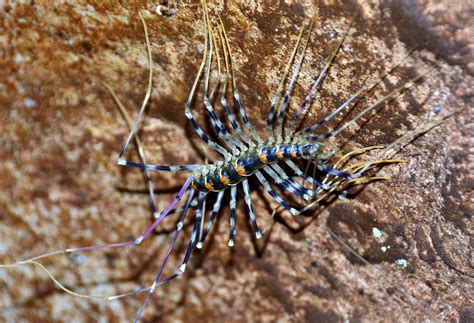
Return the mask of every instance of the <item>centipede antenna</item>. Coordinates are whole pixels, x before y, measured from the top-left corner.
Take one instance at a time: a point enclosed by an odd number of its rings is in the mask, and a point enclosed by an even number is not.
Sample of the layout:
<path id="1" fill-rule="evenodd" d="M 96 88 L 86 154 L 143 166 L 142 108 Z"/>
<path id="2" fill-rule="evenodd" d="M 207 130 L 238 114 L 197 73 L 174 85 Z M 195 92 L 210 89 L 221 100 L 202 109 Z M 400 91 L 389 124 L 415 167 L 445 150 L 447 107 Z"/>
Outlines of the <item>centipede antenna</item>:
<path id="1" fill-rule="evenodd" d="M 227 48 L 223 34 L 223 28 L 221 19 L 219 19 L 218 31 L 221 44 L 222 44 L 224 55 L 226 70 L 226 74 L 224 84 L 221 89 L 221 95 L 220 102 L 226 113 L 227 117 L 233 128 L 248 146 L 254 146 L 253 142 L 241 129 L 236 121 L 235 117 L 231 111 L 228 105 L 226 98 L 227 87 L 230 73 L 229 60 L 228 51 L 227 53 Z M 242 144 L 238 146 L 242 151 L 246 151 L 248 149 L 246 145 Z"/>
<path id="2" fill-rule="evenodd" d="M 189 195 L 187 202 L 182 214 L 180 221 L 178 222 L 176 230 L 172 240 L 163 260 L 160 266 L 160 268 L 148 292 L 148 294 L 145 300 L 137 314 L 135 318 L 135 323 L 138 322 L 146 306 L 150 301 L 159 280 L 173 248 L 181 231 L 182 231 L 184 221 L 195 192 L 194 189 L 191 189 Z M 198 210 L 202 203 L 202 194 L 200 192 L 198 202 Z M 193 230 L 194 236 L 197 230 L 196 223 Z"/>
<path id="3" fill-rule="evenodd" d="M 233 93 L 234 98 L 237 104 L 239 109 L 239 113 L 243 122 L 245 126 L 252 136 L 260 145 L 263 141 L 256 131 L 251 125 L 247 117 L 245 108 L 241 101 L 240 96 L 238 89 L 233 65 L 232 54 L 229 42 L 222 20 L 219 15 L 219 18 L 225 41 L 225 45 L 227 48 L 229 63 L 231 74 Z"/>
<path id="4" fill-rule="evenodd" d="M 304 100 L 299 109 L 292 118 L 285 132 L 285 141 L 292 140 L 292 135 L 293 129 L 298 120 L 306 110 L 309 106 L 311 101 L 319 86 L 327 74 L 328 71 L 333 62 L 342 46 L 349 32 L 356 17 L 356 14 L 354 14 L 351 19 L 351 20 L 342 37 L 328 59 L 325 65 L 314 82 L 311 88 L 306 95 Z"/>
<path id="5" fill-rule="evenodd" d="M 441 124 L 454 114 L 454 112 L 443 116 L 439 116 L 434 118 L 428 123 L 417 126 L 414 130 L 409 132 L 395 141 L 389 145 L 383 150 L 387 151 L 396 147 L 410 142 L 417 138 L 417 137 L 422 135 Z"/>
<path id="6" fill-rule="evenodd" d="M 308 32 L 304 42 L 302 52 L 300 57 L 297 63 L 291 79 L 289 83 L 282 101 L 280 105 L 277 123 L 276 136 L 276 142 L 278 143 L 282 142 L 282 130 L 283 120 L 286 113 L 286 109 L 288 108 L 289 103 L 289 99 L 298 75 L 302 65 L 309 40 L 314 23 L 315 17 L 314 15 L 312 16 Z"/>
<path id="7" fill-rule="evenodd" d="M 447 115 L 434 118 L 434 120 L 426 124 L 422 124 L 398 139 L 384 149 L 371 160 L 378 160 L 382 156 L 389 150 L 401 145 L 410 143 L 418 137 L 424 134 L 435 127 L 439 125 L 445 121 L 455 113 L 452 113 Z M 354 178 L 365 172 L 370 165 L 369 163 L 368 165 L 361 169 L 356 172 L 353 176 Z"/>
<path id="8" fill-rule="evenodd" d="M 269 142 L 272 142 L 274 139 L 274 130 L 273 126 L 274 120 L 275 110 L 279 102 L 280 97 L 280 93 L 283 87 L 284 83 L 286 79 L 299 47 L 304 29 L 305 22 L 303 22 L 299 35 L 295 44 L 289 60 L 286 65 L 285 70 L 281 77 L 280 81 L 271 102 L 270 110 L 267 116 L 267 121 L 266 132 Z"/>
<path id="9" fill-rule="evenodd" d="M 326 116 L 320 121 L 314 124 L 303 131 L 303 133 L 308 133 L 312 132 L 325 123 L 333 118 L 339 113 L 344 110 L 348 108 L 351 103 L 356 99 L 355 105 L 363 100 L 375 87 L 383 82 L 393 71 L 407 60 L 412 54 L 413 50 L 410 50 L 400 61 L 390 67 L 379 75 L 376 81 L 371 84 L 367 86 L 363 86 L 345 102 L 341 105 L 335 110 L 331 113 Z M 365 83 L 367 78 L 362 82 Z"/>

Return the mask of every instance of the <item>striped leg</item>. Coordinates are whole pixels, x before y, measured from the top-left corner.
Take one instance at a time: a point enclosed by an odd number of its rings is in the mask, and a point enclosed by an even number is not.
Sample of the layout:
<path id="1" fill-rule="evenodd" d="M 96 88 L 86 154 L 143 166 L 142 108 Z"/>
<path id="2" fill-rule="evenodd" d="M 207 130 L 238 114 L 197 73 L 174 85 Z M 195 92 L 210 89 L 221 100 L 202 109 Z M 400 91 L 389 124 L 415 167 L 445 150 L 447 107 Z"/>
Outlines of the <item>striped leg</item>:
<path id="1" fill-rule="evenodd" d="M 236 82 L 235 74 L 232 59 L 232 55 L 229 43 L 222 21 L 220 21 L 222 30 L 224 35 L 225 45 L 227 48 L 229 59 L 230 70 L 231 74 L 232 82 L 233 95 L 239 109 L 239 113 L 243 122 L 245 126 L 252 136 L 260 145 L 263 141 L 256 131 L 251 125 L 246 114 L 245 108 L 241 101 L 240 96 Z"/>
<path id="2" fill-rule="evenodd" d="M 294 126 L 300 117 L 305 111 L 309 107 L 309 103 L 310 103 L 313 96 L 316 92 L 319 85 L 322 81 L 326 75 L 330 67 L 341 47 L 349 31 L 353 21 L 353 18 L 351 22 L 346 30 L 343 35 L 337 46 L 334 50 L 316 79 L 315 80 L 310 90 L 305 97 L 305 98 L 299 109 L 296 113 L 292 118 L 285 132 L 285 140 L 291 140 L 291 135 Z"/>
<path id="3" fill-rule="evenodd" d="M 283 87 L 285 81 L 298 50 L 301 40 L 304 29 L 304 24 L 300 31 L 297 41 L 291 54 L 290 58 L 287 63 L 285 70 L 280 80 L 280 82 L 274 95 L 271 102 L 271 106 L 269 112 L 267 116 L 267 123 L 266 130 L 267 136 L 269 141 L 273 141 L 274 137 L 273 128 L 275 110 L 279 101 L 279 94 Z"/>
<path id="4" fill-rule="evenodd" d="M 106 88 L 113 99 L 115 103 L 122 115 L 129 128 L 129 131 L 132 131 L 133 123 L 127 111 L 121 102 L 118 98 L 111 86 L 104 82 L 103 84 Z M 148 190 L 148 193 L 152 210 L 153 215 L 156 219 L 159 215 L 159 212 L 157 212 L 156 201 L 153 182 L 151 180 L 151 175 L 148 169 L 144 169 L 144 175 Z M 135 143 L 141 163 L 146 165 L 146 159 L 144 151 L 140 141 L 138 137 L 134 136 Z"/>
<path id="5" fill-rule="evenodd" d="M 270 185 L 263 175 L 260 171 L 258 171 L 254 174 L 258 177 L 257 178 L 261 183 L 266 191 L 270 194 L 275 201 L 286 209 L 291 213 L 294 215 L 300 214 L 299 213 L 296 209 L 292 207 L 286 202 L 276 193 L 273 191 Z"/>
<path id="6" fill-rule="evenodd" d="M 236 233 L 235 224 L 235 218 L 236 198 L 237 186 L 232 186 L 231 188 L 230 209 L 230 224 L 228 247 L 233 247 L 234 245 L 234 238 Z"/>
<path id="7" fill-rule="evenodd" d="M 355 100 L 357 100 L 355 104 L 358 102 L 368 94 L 378 85 L 386 78 L 399 66 L 411 55 L 412 51 L 408 51 L 410 52 L 401 60 L 379 75 L 376 82 L 375 82 L 370 85 L 364 85 L 353 95 L 345 102 L 330 114 L 326 116 L 320 121 L 314 124 L 308 128 L 304 130 L 304 133 L 308 133 L 312 132 L 319 127 L 336 116 L 338 114 L 344 110 L 347 109 L 350 104 Z"/>
<path id="8" fill-rule="evenodd" d="M 217 196 L 217 198 L 215 202 L 213 207 L 213 211 L 209 221 L 204 232 L 200 238 L 196 246 L 199 249 L 201 249 L 206 238 L 212 227 L 213 223 L 214 223 L 219 211 L 224 193 L 224 191 L 220 191 Z"/>
<path id="9" fill-rule="evenodd" d="M 294 187 L 290 185 L 290 184 L 287 180 L 283 180 L 271 167 L 267 166 L 263 168 L 264 171 L 272 177 L 276 184 L 283 188 L 284 189 L 297 196 L 301 197 L 306 200 L 310 200 L 311 196 L 302 192 L 298 190 Z"/>
<path id="10" fill-rule="evenodd" d="M 244 133 L 237 123 L 235 118 L 228 105 L 226 97 L 227 87 L 230 74 L 229 60 L 228 56 L 227 47 L 225 46 L 225 42 L 221 24 L 218 29 L 220 41 L 222 45 L 224 54 L 226 70 L 225 78 L 223 82 L 223 86 L 221 87 L 220 98 L 220 102 L 226 113 L 228 119 L 232 127 L 247 145 L 251 147 L 255 145 L 253 141 Z M 246 149 L 248 148 L 244 145 L 240 147 L 242 151 L 248 150 Z"/>
<path id="11" fill-rule="evenodd" d="M 382 103 L 384 103 L 394 99 L 401 94 L 407 90 L 411 87 L 423 77 L 433 70 L 429 70 L 429 71 L 421 75 L 414 77 L 404 84 L 380 99 L 362 111 L 355 117 L 351 120 L 347 122 L 336 130 L 330 133 L 319 135 L 312 136 L 307 134 L 305 137 L 306 139 L 312 141 L 318 141 L 323 139 L 327 139 L 332 137 L 336 137 L 340 132 L 356 123 L 356 121 L 372 110 L 378 108 L 377 112 L 382 107 L 383 107 Z"/>
<path id="12" fill-rule="evenodd" d="M 333 168 L 327 165 L 322 162 L 319 162 L 317 165 L 318 169 L 319 169 L 325 173 L 336 176 L 346 179 L 351 179 L 353 175 L 349 173 L 344 172 Z"/>
<path id="13" fill-rule="evenodd" d="M 159 271 L 150 287 L 147 297 L 136 316 L 135 323 L 137 323 L 143 312 L 145 307 L 149 302 L 152 296 L 160 278 L 168 259 L 180 233 L 182 231 L 183 225 L 187 212 L 192 200 L 195 191 L 191 188 L 190 194 L 181 218 L 178 224 L 174 235 L 172 241 L 162 262 Z M 201 217 L 202 215 L 200 211 L 205 194 L 201 193 L 200 192 L 198 200 L 198 207 L 196 211 L 196 221 L 194 226 L 191 241 L 194 242 L 192 239 L 195 238 Z M 183 263 L 179 268 L 176 274 L 175 273 L 176 277 L 180 275 L 184 272 L 186 265 Z M 190 251 L 195 244 L 190 242 L 190 246 L 186 254 L 188 260 L 189 259 Z"/>
<path id="14" fill-rule="evenodd" d="M 135 246 L 139 244 L 147 237 L 151 234 L 151 233 L 158 225 L 176 206 L 189 188 L 192 178 L 193 177 L 189 177 L 175 198 L 153 223 L 137 238 L 131 241 L 108 244 L 66 249 L 53 251 L 48 253 L 30 258 L 22 261 L 18 261 L 15 265 L 7 265 L 2 267 L 7 267 L 15 266 L 19 264 L 26 264 L 31 263 L 36 264 L 46 271 L 54 282 L 64 290 L 69 293 L 75 295 L 79 295 L 79 294 L 72 292 L 63 286 L 40 264 L 36 261 L 44 258 L 55 255 L 92 250 L 96 250 L 107 249 L 117 247 Z M 106 297 L 109 300 L 111 300 L 143 292 L 147 290 L 147 288 L 121 295 Z M 93 296 L 89 298 L 105 298 L 101 297 Z M 83 295 L 81 297 L 87 297 L 89 296 Z"/>
<path id="15" fill-rule="evenodd" d="M 242 185 L 244 193 L 245 200 L 247 212 L 248 212 L 249 216 L 253 229 L 255 233 L 256 239 L 260 239 L 262 236 L 262 234 L 258 227 L 256 219 L 253 208 L 251 203 L 250 190 L 249 186 L 248 181 L 245 177 L 242 181 Z"/>
<path id="16" fill-rule="evenodd" d="M 314 16 L 313 16 L 310 24 L 308 34 L 305 40 L 303 47 L 303 51 L 297 63 L 291 79 L 289 83 L 281 104 L 280 109 L 278 116 L 277 126 L 276 131 L 276 141 L 281 143 L 282 139 L 282 130 L 283 120 L 289 103 L 289 99 L 301 67 L 305 54 L 306 49 L 309 41 L 309 39 L 314 22 Z"/>
<path id="17" fill-rule="evenodd" d="M 311 184 L 316 187 L 325 189 L 326 190 L 330 188 L 331 187 L 321 182 L 310 176 L 305 175 L 305 173 L 291 160 L 285 160 L 286 164 L 294 171 L 296 175 L 306 180 Z"/>
<path id="18" fill-rule="evenodd" d="M 210 40 L 210 35 L 206 31 L 205 38 L 205 48 L 202 61 L 188 97 L 187 101 L 185 105 L 185 115 L 188 120 L 191 124 L 193 128 L 201 139 L 210 147 L 215 150 L 222 155 L 227 159 L 231 158 L 232 155 L 223 147 L 210 139 L 203 130 L 198 124 L 193 115 L 190 109 L 195 90 L 200 79 L 204 68 L 206 64 L 206 60 L 208 53 L 208 43 Z M 206 21 L 206 14 L 204 11 L 203 16 L 204 25 L 207 25 Z"/>
<path id="19" fill-rule="evenodd" d="M 214 95 L 215 91 L 219 85 L 220 79 L 221 67 L 219 54 L 215 36 L 212 30 L 206 8 L 205 9 L 205 14 L 207 25 L 207 32 L 209 36 L 209 52 L 205 76 L 204 96 L 204 104 L 206 108 L 215 132 L 218 136 L 232 151 L 233 155 L 237 155 L 241 152 L 236 147 L 242 145 L 242 143 L 229 133 L 216 114 L 212 106 L 211 99 Z M 209 90 L 210 71 L 214 52 L 215 50 L 218 68 L 218 83 L 214 87 L 209 97 Z"/>
<path id="20" fill-rule="evenodd" d="M 310 196 L 314 196 L 314 191 L 308 189 L 296 182 L 288 176 L 284 170 L 277 164 L 271 164 L 270 167 L 272 167 L 278 174 L 283 180 L 295 188 L 299 191 Z"/>
<path id="21" fill-rule="evenodd" d="M 138 126 L 142 118 L 145 109 L 151 96 L 152 86 L 153 70 L 151 48 L 146 24 L 143 18 L 139 12 L 139 14 L 143 27 L 145 36 L 149 71 L 148 84 L 146 93 L 137 117 L 131 129 L 119 154 L 118 159 L 118 165 L 122 165 L 132 167 L 136 167 L 145 170 L 170 171 L 174 172 L 178 171 L 195 170 L 201 167 L 198 165 L 165 166 L 146 164 L 144 160 L 140 163 L 130 162 L 122 158 L 132 138 L 136 138 L 135 133 L 137 132 Z"/>

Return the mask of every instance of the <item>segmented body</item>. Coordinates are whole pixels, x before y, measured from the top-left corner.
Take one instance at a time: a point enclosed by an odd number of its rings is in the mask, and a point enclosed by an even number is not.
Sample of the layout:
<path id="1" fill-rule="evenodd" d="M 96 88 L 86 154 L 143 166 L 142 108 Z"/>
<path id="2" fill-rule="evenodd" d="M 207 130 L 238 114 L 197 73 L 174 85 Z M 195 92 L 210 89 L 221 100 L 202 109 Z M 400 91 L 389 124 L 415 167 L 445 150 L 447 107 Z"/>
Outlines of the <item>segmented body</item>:
<path id="1" fill-rule="evenodd" d="M 319 149 L 319 144 L 284 144 L 280 145 L 273 143 L 255 147 L 250 149 L 238 156 L 226 161 L 219 161 L 211 165 L 205 167 L 193 173 L 193 179 L 191 185 L 194 189 L 203 192 L 218 192 L 240 183 L 244 178 L 252 175 L 266 166 L 290 159 L 306 159 L 310 151 Z"/>

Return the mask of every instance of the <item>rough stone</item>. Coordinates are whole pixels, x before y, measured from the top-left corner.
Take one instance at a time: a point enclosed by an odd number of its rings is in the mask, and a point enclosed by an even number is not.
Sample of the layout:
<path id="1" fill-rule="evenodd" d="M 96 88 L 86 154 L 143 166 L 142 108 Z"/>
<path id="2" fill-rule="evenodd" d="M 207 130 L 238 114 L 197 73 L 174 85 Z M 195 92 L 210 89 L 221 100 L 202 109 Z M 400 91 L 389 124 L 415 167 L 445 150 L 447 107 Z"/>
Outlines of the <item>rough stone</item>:
<path id="1" fill-rule="evenodd" d="M 414 88 L 392 102 L 357 130 L 340 139 L 364 145 L 387 144 L 433 117 L 436 105 L 445 113 L 456 113 L 443 124 L 406 146 L 396 156 L 409 162 L 385 167 L 380 172 L 393 180 L 371 184 L 347 199 L 337 199 L 312 214 L 313 221 L 302 230 L 291 230 L 305 221 L 282 214 L 266 236 L 267 244 L 253 239 L 242 200 L 238 202 L 238 232 L 235 248 L 228 249 L 228 208 L 224 208 L 215 229 L 201 252 L 195 252 L 184 276 L 164 286 L 158 287 L 142 321 L 355 321 L 472 321 L 473 315 L 472 211 L 472 95 L 473 83 L 472 4 L 465 1 L 385 1 L 359 0 L 350 2 L 320 1 L 316 23 L 290 107 L 294 112 L 355 12 L 358 17 L 305 121 L 310 124 L 348 98 L 361 84 L 406 55 L 409 49 L 417 45 L 414 55 L 368 98 L 369 103 L 433 65 L 437 68 Z M 202 56 L 204 31 L 199 3 L 179 1 L 176 15 L 158 16 L 153 1 L 0 1 L 0 263 L 9 263 L 56 249 L 125 241 L 139 235 L 152 221 L 141 171 L 117 166 L 116 159 L 128 130 L 101 81 L 111 84 L 131 115 L 135 117 L 146 90 L 147 64 L 143 32 L 137 13 L 140 9 L 148 24 L 153 53 L 154 88 L 141 136 L 150 163 L 163 164 L 204 163 L 203 146 L 186 121 L 183 108 Z M 305 18 L 311 17 L 311 1 L 248 1 L 210 3 L 211 17 L 222 16 L 232 47 L 240 92 L 252 123 L 259 129 L 263 129 L 271 97 Z M 0 268 L 0 318 L 6 322 L 35 321 L 132 321 L 144 299 L 142 295 L 111 302 L 75 298 L 58 289 L 43 271 L 30 265 L 9 269 Z M 172 216 L 140 247 L 111 249 L 43 259 L 42 263 L 66 286 L 84 294 L 107 295 L 125 292 L 150 284 L 160 265 L 176 222 Z M 153 174 L 160 208 L 164 208 L 186 178 L 186 174 Z M 254 207 L 261 227 L 268 225 L 273 204 L 252 181 Z M 192 228 L 188 224 L 167 268 L 166 275 L 178 270 Z M 323 222 L 373 265 L 364 265 L 330 236 Z M 206 124 L 206 113 L 198 98 L 192 108 L 201 123 Z M 373 227 L 381 231 L 381 238 L 372 236 Z M 132 148 L 129 158 L 138 160 Z"/>

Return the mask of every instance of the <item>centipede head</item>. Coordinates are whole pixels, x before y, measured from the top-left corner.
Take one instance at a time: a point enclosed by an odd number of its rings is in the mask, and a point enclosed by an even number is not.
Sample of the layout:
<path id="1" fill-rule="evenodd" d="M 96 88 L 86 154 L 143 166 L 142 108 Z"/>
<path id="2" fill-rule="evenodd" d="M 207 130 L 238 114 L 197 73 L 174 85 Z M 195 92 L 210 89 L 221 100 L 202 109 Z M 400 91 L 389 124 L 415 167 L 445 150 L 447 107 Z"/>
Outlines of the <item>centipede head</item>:
<path id="1" fill-rule="evenodd" d="M 316 142 L 312 143 L 308 143 L 304 144 L 301 153 L 302 158 L 309 160 L 315 160 L 315 159 L 324 161 L 328 160 L 334 156 L 338 150 L 336 145 L 332 142 Z"/>

